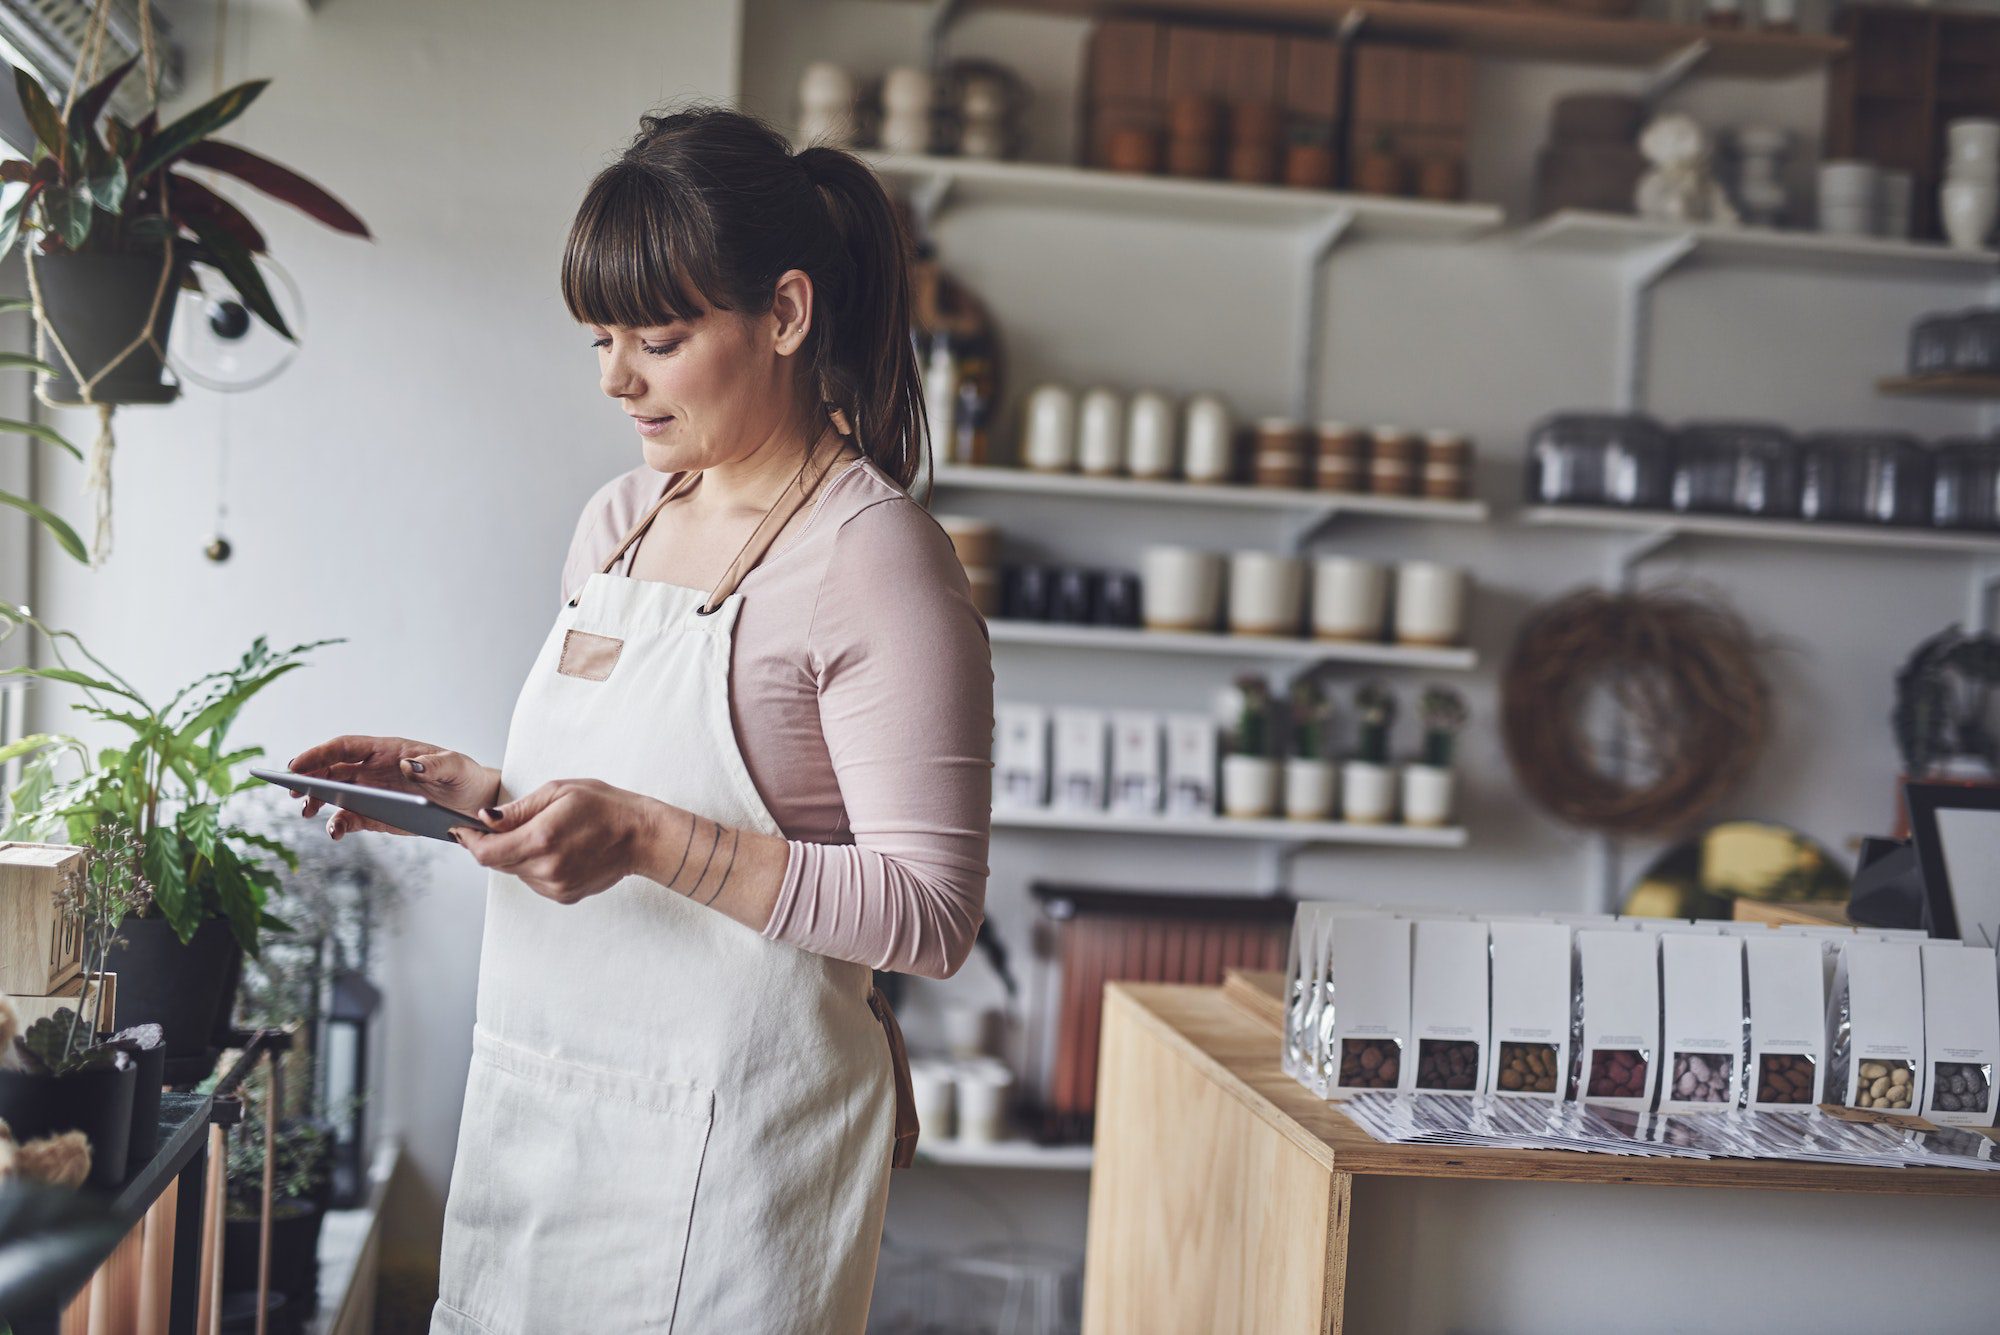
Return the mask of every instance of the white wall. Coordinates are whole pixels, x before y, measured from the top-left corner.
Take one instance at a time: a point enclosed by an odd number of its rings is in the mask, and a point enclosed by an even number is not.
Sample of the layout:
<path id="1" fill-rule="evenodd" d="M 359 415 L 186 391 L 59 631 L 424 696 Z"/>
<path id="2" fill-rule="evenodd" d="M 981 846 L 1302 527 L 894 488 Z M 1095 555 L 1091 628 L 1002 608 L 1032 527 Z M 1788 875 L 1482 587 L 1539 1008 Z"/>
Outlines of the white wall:
<path id="1" fill-rule="evenodd" d="M 1319 398 L 1330 417 L 1466 429 L 1478 443 L 1481 493 L 1495 504 L 1496 523 L 1481 527 L 1357 521 L 1332 531 L 1318 549 L 1392 558 L 1429 556 L 1473 566 L 1481 586 L 1470 635 L 1484 662 L 1476 673 L 1438 678 L 1466 689 L 1476 722 L 1462 745 L 1471 845 L 1462 853 L 1325 849 L 1296 864 L 1297 893 L 1492 910 L 1598 907 L 1592 841 L 1542 816 L 1514 787 L 1495 727 L 1498 672 L 1524 609 L 1576 585 L 1607 579 L 1616 540 L 1585 532 L 1530 529 L 1513 520 L 1526 430 L 1555 409 L 1608 405 L 1612 395 L 1615 272 L 1603 262 L 1523 251 L 1509 234 L 1462 247 L 1363 241 L 1332 259 Z M 1223 393 L 1246 415 L 1289 412 L 1298 246 L 1290 236 L 1157 219 L 1088 217 L 1053 209 L 983 205 L 947 211 L 938 234 L 941 261 L 990 303 L 1003 335 L 1009 405 L 1041 379 Z M 1720 590 L 1773 643 L 1774 735 L 1754 774 L 1717 813 L 1784 820 L 1846 855 L 1849 837 L 1890 824 L 1897 762 L 1888 725 L 1894 670 L 1917 640 L 1962 615 L 1970 563 L 1960 557 L 1843 549 L 1693 542 L 1647 566 L 1647 581 L 1686 578 Z M 1979 286 L 1696 267 L 1671 275 L 1656 299 L 1648 408 L 1671 421 L 1698 416 L 1763 417 L 1797 428 L 1885 425 L 1934 436 L 1975 430 L 1977 413 L 1963 406 L 1877 397 L 1874 378 L 1900 370 L 1907 326 L 1918 313 L 1980 301 Z M 1023 957 L 1034 915 L 1025 887 L 1032 879 L 1205 889 L 1261 888 L 1264 872 L 1244 848 L 1003 831 L 994 840 L 988 917 Z M 749 0 L 743 96 L 750 109 L 792 124 L 798 75 L 808 61 L 828 58 L 863 74 L 921 60 L 925 7 L 879 0 Z M 945 496 L 939 507 L 994 516 L 1020 556 L 1131 569 L 1149 540 L 1250 548 L 1286 540 L 1267 519 L 984 495 Z M 1633 72 L 1495 62 L 1479 67 L 1471 191 L 1525 217 L 1533 160 L 1560 92 L 1633 86 Z M 995 658 L 1001 699 L 1205 709 L 1232 669 L 1215 663 L 1000 647 Z M 1072 158 L 1085 24 L 1072 19 L 972 9 L 953 32 L 950 54 L 994 58 L 1024 73 L 1036 92 L 1029 156 L 1058 162 Z M 1825 87 L 1813 75 L 1779 84 L 1697 81 L 1674 100 L 1712 126 L 1767 119 L 1799 131 L 1804 147 L 1791 175 L 1809 181 Z M 890 1236 L 927 1241 L 929 1222 L 949 1212 L 997 1238 L 964 1193 L 1023 1218 L 1033 1206 L 994 1174 L 930 1174 L 899 1185 Z M 977 958 L 957 979 L 919 986 L 905 1023 L 914 1046 L 932 1039 L 934 1005 L 997 1000 L 998 988 Z M 1036 1228 L 1076 1228 L 1082 1185 L 1046 1176 L 1033 1202 L 1065 1205 Z M 1426 674 L 1392 675 L 1408 706 Z M 1623 872 L 1635 876 L 1652 850 L 1631 848 Z"/>
<path id="2" fill-rule="evenodd" d="M 146 688 L 163 691 L 233 660 L 258 633 L 280 644 L 347 636 L 244 712 L 237 734 L 280 760 L 342 730 L 418 736 L 497 764 L 517 687 L 556 607 L 559 566 L 581 504 L 599 483 L 638 460 L 629 428 L 597 387 L 595 356 L 561 307 L 556 276 L 566 228 L 588 178 L 625 144 L 645 109 L 677 96 L 732 97 L 738 65 L 739 18 L 734 0 L 604 0 L 563 6 L 517 0 L 448 4 L 334 0 L 321 6 L 233 6 L 227 78 L 271 77 L 274 83 L 229 134 L 332 189 L 374 229 L 373 244 L 337 235 L 248 190 L 235 190 L 307 297 L 310 328 L 297 364 L 269 388 L 227 400 L 193 389 L 174 406 L 120 412 L 115 555 L 94 573 L 45 548 L 35 602 Z M 469 861 L 437 848 L 434 880 L 414 903 L 389 961 L 391 1087 L 384 1112 L 402 1128 L 417 1172 L 396 1222 L 412 1247 L 430 1247 L 456 1140 L 483 909 L 483 880 Z M 187 106 L 209 94 L 210 4 L 174 15 L 189 58 Z M 218 449 L 227 440 L 230 563 L 215 567 L 202 554 L 215 511 Z M 73 518 L 87 514 L 75 465 L 45 473 L 44 497 Z"/>

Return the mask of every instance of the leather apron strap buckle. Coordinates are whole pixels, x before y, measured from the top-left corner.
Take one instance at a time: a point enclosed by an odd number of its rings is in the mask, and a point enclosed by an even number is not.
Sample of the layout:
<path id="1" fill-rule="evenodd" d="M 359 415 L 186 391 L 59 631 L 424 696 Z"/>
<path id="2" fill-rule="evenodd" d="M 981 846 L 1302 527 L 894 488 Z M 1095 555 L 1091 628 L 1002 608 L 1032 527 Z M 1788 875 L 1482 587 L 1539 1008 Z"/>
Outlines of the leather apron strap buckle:
<path id="1" fill-rule="evenodd" d="M 869 1006 L 884 1029 L 890 1050 L 895 1092 L 894 1141 L 891 1163 L 893 1168 L 908 1168 L 913 1165 L 920 1131 L 906 1047 L 902 1032 L 886 997 L 879 988 L 870 988 Z"/>

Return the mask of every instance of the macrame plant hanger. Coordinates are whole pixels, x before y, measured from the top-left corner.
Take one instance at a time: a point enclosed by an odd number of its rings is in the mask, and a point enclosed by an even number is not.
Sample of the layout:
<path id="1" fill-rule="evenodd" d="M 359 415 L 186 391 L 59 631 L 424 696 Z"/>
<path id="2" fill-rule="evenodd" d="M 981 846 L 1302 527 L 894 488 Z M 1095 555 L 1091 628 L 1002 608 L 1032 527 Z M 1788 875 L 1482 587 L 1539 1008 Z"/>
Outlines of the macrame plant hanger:
<path id="1" fill-rule="evenodd" d="M 112 535 L 112 457 L 115 441 L 111 422 L 115 404 L 98 402 L 94 392 L 99 382 L 140 348 L 149 344 L 164 362 L 165 354 L 152 332 L 172 281 L 174 265 L 173 231 L 163 187 L 155 192 L 163 226 L 161 270 L 146 320 L 137 336 L 103 366 L 87 377 L 50 323 L 43 302 L 35 257 L 38 246 L 24 237 L 23 254 L 36 331 L 36 356 L 46 364 L 51 343 L 80 389 L 81 405 L 95 408 L 99 427 L 86 464 L 86 490 L 94 499 L 95 521 L 91 551 L 91 567 L 99 567 L 110 554 Z M 61 111 L 62 123 L 67 124 L 79 91 L 97 81 L 106 39 L 111 0 L 96 0 Z M 158 61 L 149 0 L 139 0 L 138 11 L 148 104 L 158 106 Z M 47 407 L 78 406 L 50 398 L 45 385 L 37 384 L 36 397 Z"/>

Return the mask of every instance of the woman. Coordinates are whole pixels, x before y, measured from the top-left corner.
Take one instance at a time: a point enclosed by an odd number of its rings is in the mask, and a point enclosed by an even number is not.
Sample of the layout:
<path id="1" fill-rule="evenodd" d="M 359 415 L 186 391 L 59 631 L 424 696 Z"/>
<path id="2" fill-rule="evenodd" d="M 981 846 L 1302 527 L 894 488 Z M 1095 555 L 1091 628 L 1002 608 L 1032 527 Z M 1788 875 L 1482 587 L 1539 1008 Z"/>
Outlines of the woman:
<path id="1" fill-rule="evenodd" d="M 434 1332 L 860 1332 L 865 1325 L 893 1147 L 906 1162 L 915 1131 L 893 1018 L 871 988 L 870 967 L 948 977 L 964 960 L 983 914 L 992 716 L 991 650 L 947 538 L 905 491 L 921 467 L 925 431 L 908 322 L 907 243 L 891 203 L 863 163 L 826 147 L 797 153 L 761 122 L 728 110 L 698 109 L 645 120 L 626 153 L 592 182 L 570 232 L 561 272 L 565 301 L 596 347 L 602 388 L 633 420 L 645 462 L 600 489 L 576 525 L 557 619 L 520 695 L 500 769 L 406 738 L 340 737 L 299 755 L 294 770 L 419 792 L 487 821 L 459 838 L 490 874 L 471 1067 L 447 1212 Z M 330 833 L 383 828 L 335 809 Z"/>

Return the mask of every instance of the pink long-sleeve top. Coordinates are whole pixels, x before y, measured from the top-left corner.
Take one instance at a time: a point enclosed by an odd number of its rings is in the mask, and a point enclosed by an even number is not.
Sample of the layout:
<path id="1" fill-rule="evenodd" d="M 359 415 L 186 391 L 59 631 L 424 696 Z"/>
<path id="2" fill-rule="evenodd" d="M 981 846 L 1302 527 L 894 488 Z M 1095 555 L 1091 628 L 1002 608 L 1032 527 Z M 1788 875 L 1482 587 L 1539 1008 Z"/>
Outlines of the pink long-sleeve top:
<path id="1" fill-rule="evenodd" d="M 764 936 L 811 951 L 888 970 L 944 978 L 963 964 L 983 916 L 990 820 L 993 679 L 988 635 L 950 541 L 930 515 L 872 463 L 861 459 L 828 478 L 806 514 L 744 579 L 729 680 L 734 732 L 751 778 L 790 845 L 784 881 Z M 675 478 L 641 465 L 600 487 L 580 517 L 563 571 L 563 598 L 571 597 Z M 628 577 L 637 542 L 611 571 Z M 671 504 L 653 522 L 672 523 Z"/>

